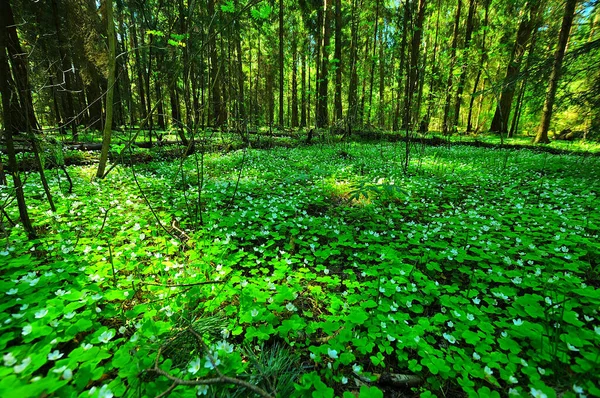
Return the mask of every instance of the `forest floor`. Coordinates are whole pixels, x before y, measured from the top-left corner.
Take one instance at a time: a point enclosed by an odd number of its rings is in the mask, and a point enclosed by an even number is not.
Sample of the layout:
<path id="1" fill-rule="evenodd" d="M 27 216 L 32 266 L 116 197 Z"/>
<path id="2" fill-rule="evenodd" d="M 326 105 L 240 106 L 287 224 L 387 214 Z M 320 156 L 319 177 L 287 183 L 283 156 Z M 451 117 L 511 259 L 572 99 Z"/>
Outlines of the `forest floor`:
<path id="1" fill-rule="evenodd" d="M 214 152 L 228 152 L 246 148 L 261 149 L 270 149 L 278 147 L 293 148 L 311 145 L 329 145 L 347 143 L 407 142 L 404 133 L 383 132 L 378 130 L 355 132 L 349 137 L 326 130 L 312 134 L 303 129 L 294 130 L 276 131 L 260 130 L 248 134 L 248 140 L 244 141 L 237 133 L 225 131 L 204 131 L 195 141 L 195 150 L 205 153 Z M 600 142 L 581 140 L 572 141 L 554 140 L 548 145 L 532 145 L 530 137 L 503 138 L 496 134 L 456 135 L 445 136 L 439 133 L 432 132 L 425 134 L 417 134 L 410 137 L 412 148 L 426 146 L 469 146 L 481 148 L 523 150 L 558 155 L 600 156 Z M 140 130 L 115 131 L 109 155 L 112 162 L 129 165 L 132 161 L 137 164 L 155 161 L 180 159 L 187 149 L 172 131 L 162 132 L 154 132 L 154 136 L 160 136 L 161 140 L 149 140 L 148 132 Z M 51 169 L 64 165 L 83 166 L 97 164 L 102 146 L 100 134 L 80 134 L 78 141 L 68 141 L 65 136 L 38 142 L 44 154 L 44 168 Z M 18 141 L 17 146 L 19 171 L 30 171 L 39 169 L 29 145 L 26 141 Z"/>
<path id="2" fill-rule="evenodd" d="M 0 261 L 0 397 L 98 397 L 207 396 L 480 397 L 522 396 L 579 398 L 600 395 L 600 157 L 460 145 L 412 146 L 407 170 L 404 142 L 372 143 L 344 143 L 200 153 L 182 160 L 162 159 L 115 169 L 103 180 L 94 180 L 95 166 L 68 166 L 74 189 L 69 193 L 62 170 L 47 171 L 57 211 L 49 211 L 37 173 L 26 173 L 25 195 L 38 238 L 29 242 L 22 228 L 9 223 L 19 217 L 9 187 L 2 187 L 3 216 Z"/>

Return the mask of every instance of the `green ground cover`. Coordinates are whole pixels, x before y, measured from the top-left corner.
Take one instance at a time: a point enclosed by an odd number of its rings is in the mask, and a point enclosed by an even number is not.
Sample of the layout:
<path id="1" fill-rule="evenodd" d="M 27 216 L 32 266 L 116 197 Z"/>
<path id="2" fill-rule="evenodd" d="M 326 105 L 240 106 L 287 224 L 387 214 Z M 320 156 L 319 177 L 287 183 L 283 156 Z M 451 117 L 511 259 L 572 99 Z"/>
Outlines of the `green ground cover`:
<path id="1" fill-rule="evenodd" d="M 190 157 L 184 162 L 157 162 L 113 170 L 105 180 L 92 182 L 94 167 L 70 167 L 75 190 L 69 195 L 60 170 L 48 172 L 58 211 L 50 213 L 36 174 L 27 175 L 26 193 L 39 240 L 27 241 L 23 229 L 3 223 L 5 229 L 0 255 L 0 396 L 112 397 L 153 396 L 169 391 L 174 377 L 189 382 L 206 379 L 212 384 L 175 386 L 171 396 L 253 396 L 248 384 L 276 396 L 353 397 L 409 396 L 468 397 L 579 397 L 600 395 L 600 239 L 600 158 L 465 147 L 415 147 L 408 174 L 403 173 L 404 143 L 327 145 L 265 151 L 253 150 Z M 384 375 L 409 375 L 410 385 L 383 385 Z M 16 204 L 9 202 L 10 188 L 3 188 L 2 200 L 11 219 L 17 219 Z"/>

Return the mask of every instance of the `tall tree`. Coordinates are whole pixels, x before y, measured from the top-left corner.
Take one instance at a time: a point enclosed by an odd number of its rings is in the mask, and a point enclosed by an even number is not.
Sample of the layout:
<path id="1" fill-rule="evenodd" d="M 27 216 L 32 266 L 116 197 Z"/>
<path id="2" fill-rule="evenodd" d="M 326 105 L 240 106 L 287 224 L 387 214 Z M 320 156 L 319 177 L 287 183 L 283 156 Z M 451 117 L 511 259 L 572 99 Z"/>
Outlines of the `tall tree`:
<path id="1" fill-rule="evenodd" d="M 357 118 L 358 99 L 357 95 L 358 85 L 358 37 L 358 15 L 359 0 L 352 0 L 351 19 L 351 36 L 350 51 L 349 72 L 350 76 L 348 90 L 348 100 L 347 119 L 350 126 L 353 125 Z"/>
<path id="2" fill-rule="evenodd" d="M 317 97 L 315 113 L 316 123 L 316 127 L 327 127 L 329 122 L 328 113 L 328 83 L 329 79 L 328 75 L 329 57 L 329 49 L 331 29 L 330 30 L 331 11 L 330 0 L 323 0 L 322 21 L 321 29 L 322 29 L 320 49 L 321 57 L 320 55 L 321 62 L 317 81 L 318 81 Z"/>
<path id="3" fill-rule="evenodd" d="M 401 97 L 405 100 L 402 88 L 403 86 L 404 76 L 406 75 L 405 66 L 405 52 L 408 34 L 408 22 L 411 14 L 409 2 L 405 0 L 403 7 L 403 13 L 401 14 L 398 9 L 398 21 L 402 20 L 400 49 L 397 56 L 399 59 L 399 66 L 397 74 L 397 82 L 398 98 L 396 102 L 396 109 L 393 124 L 393 130 L 396 131 L 400 127 L 398 124 L 400 119 L 401 105 Z M 406 128 L 406 113 L 403 113 L 402 118 L 402 128 Z"/>
<path id="4" fill-rule="evenodd" d="M 450 64 L 448 77 L 446 91 L 446 98 L 444 107 L 443 122 L 443 133 L 448 134 L 452 128 L 453 131 L 456 126 L 449 126 L 451 101 L 451 93 L 453 88 L 454 68 L 456 60 L 456 54 L 458 43 L 459 28 L 462 5 L 462 0 L 458 0 L 456 12 L 454 20 L 454 26 L 452 43 L 450 53 Z"/>
<path id="5" fill-rule="evenodd" d="M 215 0 L 207 0 L 207 8 L 209 21 L 208 34 L 208 41 L 210 64 L 210 78 L 212 113 L 212 122 L 215 127 L 221 126 L 224 122 L 224 110 L 222 106 L 219 57 L 217 55 L 216 33 L 215 26 L 217 18 L 215 11 Z"/>
<path id="6" fill-rule="evenodd" d="M 334 112 L 336 120 L 342 120 L 342 69 L 343 62 L 342 61 L 342 9 L 341 0 L 335 0 L 335 48 L 334 52 L 335 64 L 336 69 L 335 82 Z"/>
<path id="7" fill-rule="evenodd" d="M 469 133 L 472 131 L 472 114 L 474 106 L 474 103 L 479 84 L 484 67 L 485 62 L 488 56 L 487 54 L 486 47 L 487 28 L 489 19 L 489 11 L 491 0 L 484 0 L 485 5 L 484 20 L 481 28 L 483 31 L 481 42 L 480 56 L 477 71 L 469 104 L 469 108 L 467 120 L 467 127 L 466 132 Z"/>
<path id="8" fill-rule="evenodd" d="M 566 0 L 565 9 L 558 41 L 558 44 L 554 59 L 553 67 L 550 76 L 541 119 L 536 136 L 533 141 L 535 143 L 549 143 L 548 133 L 553 111 L 553 107 L 559 80 L 561 76 L 561 71 L 566 48 L 569 38 L 571 27 L 573 22 L 575 9 L 578 0 Z"/>
<path id="9" fill-rule="evenodd" d="M 284 0 L 279 0 L 279 67 L 279 127 L 282 128 L 284 127 L 284 3 L 283 5 Z"/>
<path id="10" fill-rule="evenodd" d="M 291 127 L 295 128 L 299 126 L 298 111 L 298 84 L 297 80 L 298 58 L 298 42 L 295 32 L 293 35 L 291 46 L 292 44 L 292 72 L 291 95 L 292 100 L 291 103 Z"/>
<path id="11" fill-rule="evenodd" d="M 475 0 L 469 0 L 469 7 L 465 31 L 465 38 L 464 51 L 461 60 L 461 70 L 455 98 L 455 103 L 452 126 L 458 126 L 463 92 L 466 81 L 468 61 L 467 52 L 470 46 L 474 25 L 474 16 L 476 5 Z"/>
<path id="12" fill-rule="evenodd" d="M 531 34 L 536 25 L 537 16 L 541 1 L 539 0 L 530 0 L 525 9 L 519 25 L 513 49 L 508 63 L 506 69 L 505 77 L 502 85 L 503 89 L 491 124 L 490 131 L 499 133 L 506 134 L 508 130 L 508 122 L 513 99 L 515 91 L 515 84 L 520 70 L 522 59 L 530 39 Z"/>
<path id="13" fill-rule="evenodd" d="M 22 182 L 17 165 L 13 136 L 19 133 L 21 127 L 23 122 L 21 117 L 26 110 L 22 109 L 18 96 L 16 91 L 20 89 L 11 76 L 11 69 L 9 65 L 9 58 L 11 53 L 10 44 L 16 34 L 16 26 L 14 22 L 13 14 L 11 5 L 8 0 L 2 0 L 0 3 L 0 93 L 2 97 L 2 111 L 4 127 L 4 137 L 7 149 L 8 159 L 8 165 L 12 172 L 13 182 L 19 213 L 24 229 L 27 234 L 29 239 L 33 239 L 37 236 L 30 220 L 25 200 Z M 26 72 L 26 69 L 22 72 L 13 71 L 13 74 L 19 78 L 21 73 Z M 33 108 L 30 108 L 29 112 L 33 112 Z M 25 123 L 31 123 L 26 120 Z"/>
<path id="14" fill-rule="evenodd" d="M 408 97 L 407 102 L 409 107 L 412 107 L 412 99 L 415 92 L 418 91 L 418 86 L 419 60 L 420 50 L 423 27 L 426 5 L 426 0 L 419 0 L 417 16 L 414 24 L 413 35 L 411 43 L 410 64 L 409 78 L 407 88 Z M 413 120 L 417 120 L 419 116 L 419 110 L 418 108 L 412 113 L 410 109 L 405 113 L 409 114 L 413 113 L 415 115 L 409 115 Z M 411 119 L 407 119 L 407 123 L 411 123 Z"/>
<path id="15" fill-rule="evenodd" d="M 102 149 L 96 176 L 98 178 L 104 178 L 104 174 L 108 158 L 112 134 L 113 104 L 116 77 L 115 73 L 116 69 L 116 42 L 113 12 L 113 7 L 112 0 L 105 0 L 105 8 L 107 24 L 108 56 L 108 83 L 105 108 L 105 120 L 102 145 Z"/>

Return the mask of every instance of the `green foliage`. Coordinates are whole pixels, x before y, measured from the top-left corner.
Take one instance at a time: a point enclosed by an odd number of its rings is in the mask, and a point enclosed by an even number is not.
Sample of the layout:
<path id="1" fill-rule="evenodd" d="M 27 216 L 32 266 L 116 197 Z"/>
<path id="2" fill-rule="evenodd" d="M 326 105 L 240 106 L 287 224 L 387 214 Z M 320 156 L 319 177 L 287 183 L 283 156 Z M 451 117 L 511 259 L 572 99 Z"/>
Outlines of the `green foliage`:
<path id="1" fill-rule="evenodd" d="M 217 377 L 210 355 L 223 375 L 239 378 L 280 396 L 388 396 L 383 386 L 365 382 L 385 373 L 417 375 L 423 382 L 412 391 L 419 396 L 442 396 L 449 391 L 468 396 L 594 396 L 600 394 L 600 302 L 598 265 L 600 261 L 598 200 L 600 165 L 598 158 L 463 147 L 428 147 L 410 164 L 408 177 L 394 158 L 404 150 L 396 144 L 373 145 L 345 144 L 352 157 L 339 157 L 341 146 L 238 151 L 223 155 L 205 153 L 202 199 L 203 226 L 193 224 L 198 195 L 195 158 L 177 164 L 159 161 L 134 167 L 140 192 L 130 169 L 117 167 L 104 181 L 89 182 L 95 167 L 70 168 L 75 190 L 71 195 L 56 195 L 57 213 L 47 212 L 36 174 L 29 175 L 25 188 L 39 240 L 27 242 L 22 228 L 12 228 L 2 240 L 0 288 L 0 396 L 40 396 L 154 396 L 168 389 L 172 382 L 147 370 L 155 367 L 185 380 Z M 176 396 L 248 396 L 249 390 L 229 383 L 208 386 L 177 386 Z M 58 193 L 59 178 L 49 174 L 51 188 Z M 17 218 L 16 204 L 5 207 L 12 220 Z M 238 185 L 236 171 L 245 165 Z"/>
<path id="2" fill-rule="evenodd" d="M 251 10 L 251 14 L 254 19 L 257 20 L 268 20 L 270 17 L 272 11 L 272 7 L 267 3 L 262 3 L 258 9 L 254 8 Z"/>

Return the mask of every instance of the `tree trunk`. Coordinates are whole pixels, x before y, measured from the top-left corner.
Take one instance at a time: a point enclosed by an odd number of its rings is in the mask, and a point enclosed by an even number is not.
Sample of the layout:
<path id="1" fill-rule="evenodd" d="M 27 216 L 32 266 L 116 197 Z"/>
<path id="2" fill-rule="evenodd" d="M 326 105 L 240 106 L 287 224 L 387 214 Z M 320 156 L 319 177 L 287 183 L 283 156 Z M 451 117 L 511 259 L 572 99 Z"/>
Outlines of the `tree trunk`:
<path id="1" fill-rule="evenodd" d="M 533 32 L 530 44 L 528 49 L 528 53 L 526 61 L 525 68 L 526 74 L 521 83 L 517 97 L 517 101 L 515 105 L 515 110 L 513 118 L 511 123 L 511 127 L 508 133 L 508 137 L 511 138 L 517 133 L 518 129 L 519 122 L 522 110 L 524 96 L 526 89 L 529 75 L 529 71 L 533 64 L 534 60 L 535 51 L 535 47 L 537 42 L 537 30 Z"/>
<path id="2" fill-rule="evenodd" d="M 411 44 L 410 67 L 408 86 L 408 92 L 407 109 L 406 114 L 408 115 L 407 122 L 410 130 L 411 120 L 418 120 L 418 108 L 415 112 L 411 109 L 412 99 L 415 91 L 418 91 L 418 70 L 420 49 L 423 27 L 426 5 L 426 0 L 419 0 L 419 7 L 413 31 L 413 35 Z"/>
<path id="3" fill-rule="evenodd" d="M 243 61 L 243 57 L 241 43 L 241 28 L 239 19 L 237 17 L 235 23 L 235 30 L 236 40 L 235 40 L 237 60 L 236 67 L 237 83 L 238 87 L 237 110 L 237 117 L 240 121 L 240 129 L 245 131 L 246 127 L 246 112 L 245 105 L 244 84 Z M 238 1 L 236 0 L 235 5 L 238 9 Z"/>
<path id="4" fill-rule="evenodd" d="M 298 99 L 297 90 L 298 92 L 297 75 L 298 58 L 297 49 L 297 39 L 295 33 L 292 42 L 292 72 L 291 95 L 291 127 L 295 128 L 299 126 L 298 113 Z"/>
<path id="5" fill-rule="evenodd" d="M 321 65 L 319 70 L 318 87 L 315 115 L 316 119 L 316 127 L 325 127 L 329 124 L 328 117 L 328 74 L 329 54 L 328 49 L 330 42 L 330 21 L 331 7 L 328 3 L 329 0 L 324 0 L 323 7 L 323 17 L 321 49 Z"/>
<path id="6" fill-rule="evenodd" d="M 436 75 L 435 71 L 439 69 L 436 63 L 436 60 L 438 41 L 440 14 L 441 9 L 440 5 L 442 0 L 438 0 L 437 5 L 437 10 L 436 25 L 433 51 L 431 67 L 431 73 L 429 87 L 429 91 L 427 103 L 427 109 L 423 120 L 420 127 L 420 131 L 424 133 L 428 132 L 430 123 L 433 104 L 433 99 L 434 88 L 436 85 Z"/>
<path id="7" fill-rule="evenodd" d="M 396 102 L 396 107 L 393 126 L 393 130 L 396 131 L 401 127 L 406 129 L 406 123 L 405 116 L 400 116 L 401 106 L 401 100 L 404 96 L 403 86 L 405 70 L 405 54 L 408 32 L 408 21 L 410 18 L 410 10 L 408 2 L 404 2 L 401 33 L 402 36 L 399 53 L 398 57 L 400 61 L 397 77 L 398 98 Z M 402 119 L 402 123 L 400 127 L 399 123 L 400 119 Z M 407 100 L 404 97 L 404 102 Z"/>
<path id="8" fill-rule="evenodd" d="M 135 69 L 136 73 L 138 94 L 140 99 L 140 119 L 145 121 L 147 114 L 147 109 L 145 91 L 144 84 L 143 69 L 143 61 L 140 54 L 137 37 L 136 22 L 133 17 L 133 14 L 130 10 L 131 18 L 131 25 L 130 25 L 132 40 L 134 49 L 135 63 Z"/>
<path id="9" fill-rule="evenodd" d="M 353 125 L 357 118 L 357 104 L 358 106 L 357 97 L 358 81 L 357 64 L 358 58 L 357 54 L 358 40 L 358 29 L 357 6 L 358 0 L 353 0 L 351 16 L 351 32 L 350 55 L 350 77 L 348 93 L 348 102 L 347 119 L 349 125 Z"/>
<path id="10" fill-rule="evenodd" d="M 106 98 L 106 117 L 103 136 L 102 149 L 97 172 L 96 177 L 101 179 L 104 178 L 104 174 L 108 158 L 108 154 L 110 147 L 112 131 L 113 104 L 114 90 L 116 79 L 115 73 L 116 69 L 116 62 L 115 33 L 113 15 L 113 9 L 112 0 L 106 0 L 105 5 L 107 24 L 107 36 L 109 52 L 108 57 L 108 84 Z"/>
<path id="11" fill-rule="evenodd" d="M 283 52 L 284 46 L 284 6 L 283 4 L 284 0 L 279 0 L 279 66 L 279 127 L 282 128 L 284 127 L 284 50 Z"/>
<path id="12" fill-rule="evenodd" d="M 452 128 L 453 132 L 455 126 L 449 126 L 449 115 L 451 104 L 451 94 L 453 87 L 454 67 L 456 60 L 456 53 L 458 42 L 458 36 L 462 4 L 462 0 L 458 0 L 457 8 L 455 16 L 453 38 L 451 48 L 449 73 L 446 88 L 446 98 L 443 117 L 443 125 L 442 127 L 444 135 L 448 134 Z"/>
<path id="13" fill-rule="evenodd" d="M 522 58 L 537 20 L 537 14 L 540 7 L 540 1 L 533 0 L 528 3 L 528 11 L 523 17 L 519 25 L 515 42 L 506 70 L 503 86 L 503 90 L 490 127 L 490 131 L 502 134 L 506 134 L 508 129 L 508 122 L 513 99 L 515 91 L 515 85 L 520 69 Z"/>
<path id="14" fill-rule="evenodd" d="M 335 0 L 335 48 L 334 57 L 336 60 L 335 64 L 336 68 L 334 106 L 335 112 L 334 112 L 336 120 L 341 120 L 343 117 L 342 110 L 342 64 L 343 66 L 342 57 L 342 27 L 341 0 Z"/>
<path id="15" fill-rule="evenodd" d="M 376 58 L 376 53 L 378 42 L 377 38 L 379 33 L 379 18 L 380 4 L 380 0 L 376 0 L 376 6 L 375 23 L 373 37 L 373 48 L 372 59 L 369 76 L 370 76 L 369 87 L 369 104 L 366 117 L 367 123 L 370 123 L 371 112 L 372 108 L 373 86 L 374 81 L 375 69 L 377 59 Z M 378 44 L 381 45 L 381 37 Z"/>
<path id="16" fill-rule="evenodd" d="M 532 143 L 549 143 L 548 132 L 552 116 L 554 102 L 559 81 L 561 74 L 561 70 L 566 48 L 569 38 L 570 32 L 574 17 L 574 11 L 578 0 L 566 0 L 565 11 L 562 22 L 561 29 L 559 36 L 558 47 L 556 52 L 552 71 L 550 77 L 543 110 L 542 117 L 536 136 Z"/>
<path id="17" fill-rule="evenodd" d="M 458 126 L 463 92 L 467 75 L 468 58 L 467 53 L 470 47 L 473 30 L 473 22 L 476 5 L 475 0 L 470 0 L 467 20 L 466 25 L 465 35 L 464 52 L 462 56 L 461 70 L 455 98 L 455 104 L 453 116 L 453 126 Z"/>
<path id="18" fill-rule="evenodd" d="M 379 128 L 383 129 L 384 124 L 385 108 L 384 110 L 385 100 L 384 96 L 385 94 L 385 64 L 384 43 L 386 42 L 385 37 L 385 33 L 382 31 L 381 33 L 379 51 L 379 82 L 378 105 L 378 124 Z"/>
<path id="19" fill-rule="evenodd" d="M 306 92 L 306 57 L 305 52 L 306 42 L 303 43 L 301 54 L 301 62 L 302 66 L 301 77 L 301 104 L 300 127 L 307 127 L 307 115 Z"/>
<path id="20" fill-rule="evenodd" d="M 72 69 L 70 61 L 70 57 L 68 57 L 65 48 L 68 42 L 65 38 L 61 26 L 63 25 L 60 20 L 60 12 L 58 8 L 57 0 L 52 0 L 52 12 L 56 31 L 57 39 L 59 43 L 58 47 L 61 67 L 58 74 L 57 79 L 60 82 L 64 82 L 64 91 L 61 97 L 65 110 L 65 115 L 71 128 L 73 141 L 77 141 L 78 135 L 76 119 L 76 115 L 74 110 L 72 94 L 73 88 L 71 79 Z"/>
<path id="21" fill-rule="evenodd" d="M 16 30 L 12 15 L 12 9 L 9 1 L 4 0 L 0 2 L 0 92 L 2 99 L 2 105 L 4 129 L 4 137 L 7 149 L 8 159 L 8 165 L 12 171 L 13 182 L 19 213 L 23 227 L 29 239 L 36 239 L 36 234 L 30 220 L 24 195 L 23 186 L 18 170 L 16 156 L 13 139 L 13 136 L 19 132 L 19 113 L 18 100 L 15 92 L 18 88 L 12 78 L 9 64 L 7 52 L 9 45 L 9 30 Z"/>
<path id="22" fill-rule="evenodd" d="M 491 0 L 486 0 L 485 5 L 485 15 L 482 27 L 483 31 L 481 47 L 481 55 L 473 88 L 471 95 L 467 120 L 467 127 L 466 132 L 468 133 L 472 132 L 472 115 L 476 93 L 483 70 L 484 65 L 487 58 L 486 47 L 486 43 L 487 29 L 489 18 L 489 11 Z"/>
<path id="23" fill-rule="evenodd" d="M 210 64 L 210 81 L 211 93 L 212 115 L 212 125 L 219 128 L 223 122 L 223 112 L 221 98 L 221 87 L 219 75 L 220 70 L 217 53 L 216 36 L 214 26 L 216 18 L 215 7 L 215 0 L 208 0 L 207 7 L 208 16 L 211 21 L 209 25 L 208 34 L 208 41 Z"/>

